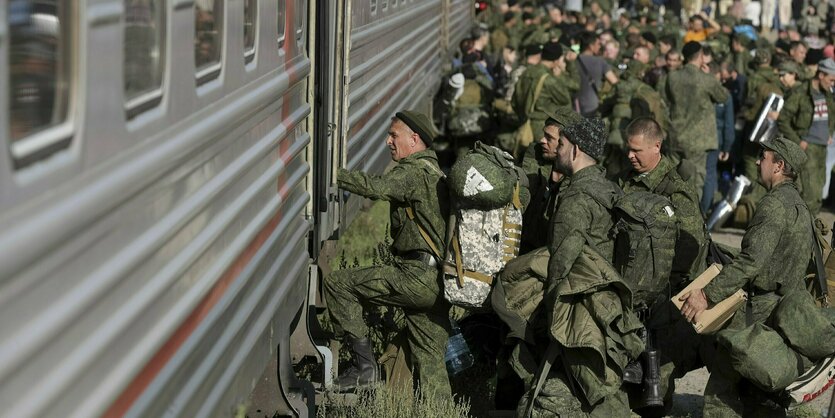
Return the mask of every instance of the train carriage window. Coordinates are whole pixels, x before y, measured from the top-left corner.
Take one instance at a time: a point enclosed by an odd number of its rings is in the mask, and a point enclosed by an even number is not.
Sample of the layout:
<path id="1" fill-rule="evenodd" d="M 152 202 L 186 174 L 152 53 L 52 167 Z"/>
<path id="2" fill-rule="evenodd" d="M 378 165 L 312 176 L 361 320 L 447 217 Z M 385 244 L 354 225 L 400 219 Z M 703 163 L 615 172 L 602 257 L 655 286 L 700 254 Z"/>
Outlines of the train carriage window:
<path id="1" fill-rule="evenodd" d="M 257 4 L 257 0 L 246 0 L 244 4 L 244 46 L 245 62 L 250 62 L 254 59 L 255 53 L 255 44 Z"/>
<path id="2" fill-rule="evenodd" d="M 294 9 L 295 21 L 294 23 L 295 27 L 296 40 L 301 40 L 304 33 L 305 21 L 306 16 L 304 2 L 299 2 Z"/>
<path id="3" fill-rule="evenodd" d="M 278 0 L 277 5 L 277 31 L 278 47 L 279 49 L 283 48 L 285 40 L 286 14 L 286 0 Z"/>
<path id="4" fill-rule="evenodd" d="M 220 72 L 220 64 L 222 56 L 223 32 L 223 0 L 195 0 L 195 65 L 197 72 L 198 83 L 202 83 L 218 76 Z"/>
<path id="5" fill-rule="evenodd" d="M 377 6 L 378 0 L 370 0 L 370 10 L 372 15 L 376 15 L 377 11 Z"/>
<path id="6" fill-rule="evenodd" d="M 49 129 L 64 125 L 68 119 L 72 62 L 70 51 L 73 36 L 70 27 L 70 3 L 58 0 L 9 0 L 7 4 L 9 39 L 9 133 L 11 154 L 17 159 L 15 163 L 19 167 L 67 146 L 71 138 L 71 130 Z"/>
<path id="7" fill-rule="evenodd" d="M 156 105 L 161 101 L 164 64 L 165 14 L 165 4 L 163 0 L 125 0 L 125 24 L 123 45 L 124 51 L 124 89 L 126 101 L 126 108 L 129 118 Z"/>
<path id="8" fill-rule="evenodd" d="M 381 9 L 382 11 L 386 11 L 388 8 L 388 0 L 381 0 Z"/>

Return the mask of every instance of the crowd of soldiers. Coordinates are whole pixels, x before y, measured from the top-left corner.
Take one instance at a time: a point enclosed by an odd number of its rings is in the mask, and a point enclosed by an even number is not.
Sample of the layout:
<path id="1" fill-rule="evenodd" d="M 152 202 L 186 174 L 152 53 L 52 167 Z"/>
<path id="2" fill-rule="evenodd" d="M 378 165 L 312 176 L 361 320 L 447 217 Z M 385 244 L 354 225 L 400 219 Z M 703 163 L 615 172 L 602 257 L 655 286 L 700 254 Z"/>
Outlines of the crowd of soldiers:
<path id="1" fill-rule="evenodd" d="M 438 154 L 461 155 L 478 139 L 510 152 L 525 172 L 531 198 L 524 212 L 520 257 L 507 264 L 506 271 L 541 271 L 542 310 L 527 326 L 535 337 L 509 343 L 498 358 L 497 407 L 517 409 L 519 416 L 629 416 L 631 409 L 649 417 L 670 411 L 675 379 L 706 365 L 711 373 L 705 392 L 704 416 L 785 416 L 785 409 L 739 375 L 711 336 L 695 334 L 692 324 L 700 313 L 744 288 L 749 300 L 726 326 L 731 330 L 767 320 L 782 295 L 808 291 L 804 280 L 812 262 L 812 221 L 821 209 L 833 160 L 835 53 L 825 26 L 833 20 L 827 1 L 771 2 L 771 10 L 750 17 L 747 2 L 717 2 L 722 13 L 687 2 L 622 2 L 617 10 L 609 0 L 579 2 L 495 0 L 478 17 L 480 23 L 461 44 L 435 100 L 434 120 L 419 112 L 404 110 L 393 116 L 386 141 L 396 165 L 384 175 L 339 170 L 339 188 L 391 204 L 392 265 L 336 271 L 322 283 L 336 337 L 344 340 L 352 355 L 352 364 L 336 381 L 345 391 L 380 380 L 362 312 L 362 304 L 396 306 L 405 312 L 410 365 L 421 389 L 447 397 L 451 391 L 443 358 L 450 329 L 449 310 L 438 275 L 439 255 L 444 253 L 448 207 L 442 188 L 445 165 Z M 704 224 L 727 188 L 727 179 L 741 174 L 752 180 L 732 222 L 746 228 L 741 249 L 709 285 L 683 295 L 680 310 L 667 298 L 642 314 L 635 312 L 617 278 L 592 286 L 600 290 L 579 296 L 583 307 L 558 307 L 566 293 L 566 279 L 581 263 L 590 263 L 586 247 L 607 258 L 614 253 L 612 236 L 614 203 L 622 196 L 643 191 L 669 199 L 678 219 L 678 236 L 668 255 L 673 260 L 667 293 L 675 295 L 720 257 Z M 633 378 L 635 360 L 648 345 L 658 348 L 663 408 L 648 408 L 623 383 Z M 777 127 L 764 138 L 749 142 L 750 134 L 769 122 Z M 558 311 L 571 317 L 570 326 L 557 327 Z M 776 96 L 784 101 L 781 109 L 768 107 Z M 783 3 L 803 4 L 787 12 Z M 508 322 L 509 334 L 521 332 Z M 542 371 L 548 359 L 556 364 Z"/>

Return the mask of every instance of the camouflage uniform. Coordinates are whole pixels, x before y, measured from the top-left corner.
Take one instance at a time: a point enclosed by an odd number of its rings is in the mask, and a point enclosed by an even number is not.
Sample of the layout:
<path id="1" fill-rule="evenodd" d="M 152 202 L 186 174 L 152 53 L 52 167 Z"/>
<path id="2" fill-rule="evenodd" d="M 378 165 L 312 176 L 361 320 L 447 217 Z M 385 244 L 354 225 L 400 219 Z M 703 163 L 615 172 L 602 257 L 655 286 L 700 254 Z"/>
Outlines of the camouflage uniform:
<path id="1" fill-rule="evenodd" d="M 740 289 L 749 290 L 754 322 L 762 323 L 768 318 L 780 297 L 793 291 L 804 291 L 804 278 L 812 250 L 810 238 L 811 217 L 794 181 L 786 180 L 769 191 L 761 200 L 743 238 L 741 252 L 730 265 L 725 266 L 721 273 L 704 288 L 704 292 L 710 303 L 716 303 L 725 299 Z M 760 408 L 745 395 L 740 399 L 739 386 L 740 378 L 720 351 L 705 389 L 705 417 L 748 416 L 763 416 L 774 415 L 774 411 Z M 749 306 L 743 306 L 732 319 L 727 329 L 741 329 L 746 327 L 746 311 Z"/>
<path id="2" fill-rule="evenodd" d="M 583 169 L 566 178 L 558 198 L 550 230 L 548 276 L 546 288 L 546 306 L 554 305 L 559 284 L 565 278 L 587 245 L 597 249 L 607 260 L 612 258 L 613 244 L 608 235 L 613 224 L 611 210 L 620 191 L 614 184 L 606 179 L 604 169 L 597 164 Z M 583 416 L 630 416 L 626 393 L 619 389 L 599 399 L 594 399 L 592 404 L 572 393 L 565 372 L 565 364 L 559 358 L 548 377 L 541 393 L 534 404 L 534 416 L 564 416 L 568 417 Z M 588 360 L 589 352 L 583 353 L 582 349 L 562 347 L 563 354 L 572 371 L 572 380 L 595 373 L 589 363 L 584 363 L 582 359 Z M 528 398 L 524 397 L 517 412 L 522 411 L 527 404 Z M 601 387 L 594 387 L 592 391 L 600 393 L 612 391 Z M 569 353 L 565 350 L 574 350 Z"/>
<path id="3" fill-rule="evenodd" d="M 697 169 L 693 183 L 700 201 L 706 174 L 706 158 L 709 150 L 716 149 L 717 143 L 716 117 L 714 104 L 726 102 L 729 96 L 728 91 L 712 76 L 703 72 L 693 64 L 685 64 L 684 68 L 669 74 L 662 94 L 669 106 L 673 129 L 676 134 L 675 142 L 672 147 L 682 154 L 683 159 L 690 160 Z"/>
<path id="4" fill-rule="evenodd" d="M 331 320 L 337 339 L 346 335 L 356 338 L 365 338 L 369 332 L 362 316 L 362 303 L 398 307 L 404 310 L 413 365 L 422 389 L 443 396 L 452 396 L 444 360 L 450 325 L 448 316 L 449 306 L 443 296 L 437 269 L 419 260 L 412 260 L 399 257 L 418 252 L 431 253 L 431 249 L 421 235 L 415 222 L 408 218 L 405 209 L 412 206 L 417 221 L 440 251 L 444 251 L 445 220 L 438 190 L 441 174 L 434 151 L 424 150 L 403 159 L 386 174 L 379 176 L 341 169 L 337 177 L 339 188 L 375 200 L 384 200 L 390 202 L 390 222 L 393 241 L 391 250 L 395 257 L 394 263 L 389 265 L 339 270 L 326 277 L 323 283 Z"/>
<path id="5" fill-rule="evenodd" d="M 523 170 L 527 176 L 531 198 L 530 203 L 527 207 L 524 216 L 520 254 L 524 254 L 534 249 L 546 246 L 548 242 L 548 230 L 558 194 L 562 181 L 556 183 L 550 180 L 553 167 L 553 161 L 545 160 L 542 155 L 541 144 L 537 141 L 529 147 L 523 158 L 522 165 Z M 555 119 L 561 128 L 575 122 L 579 119 L 579 115 L 569 108 L 562 108 L 553 113 L 551 117 Z"/>
<path id="6" fill-rule="evenodd" d="M 780 132 L 790 140 L 799 144 L 806 136 L 813 120 L 814 108 L 811 83 L 805 83 L 793 88 L 788 94 L 783 108 L 777 121 Z M 801 193 L 814 217 L 821 209 L 822 191 L 825 180 L 825 165 L 827 145 L 809 143 L 805 151 L 808 158 L 804 167 L 800 168 Z M 831 93 L 821 90 L 825 97 L 828 110 L 828 132 L 830 136 L 835 128 L 835 103 Z"/>
<path id="7" fill-rule="evenodd" d="M 520 77 L 515 87 L 512 99 L 512 106 L 521 123 L 530 118 L 532 130 L 535 136 L 542 132 L 547 116 L 546 110 L 552 110 L 558 107 L 571 105 L 572 99 L 572 94 L 579 89 L 579 83 L 573 75 L 578 73 L 572 69 L 577 63 L 573 63 L 568 68 L 568 74 L 562 74 L 558 77 L 552 75 L 551 70 L 541 64 L 528 67 Z M 533 111 L 527 115 L 527 111 L 530 107 L 538 81 L 543 74 L 548 74 L 538 99 L 533 106 Z"/>
<path id="8" fill-rule="evenodd" d="M 671 293 L 675 294 L 694 278 L 705 271 L 708 239 L 696 192 L 679 171 L 692 171 L 692 167 L 687 166 L 690 170 L 679 169 L 675 160 L 663 155 L 657 166 L 648 173 L 638 174 L 633 171 L 622 173 L 618 182 L 625 194 L 640 191 L 647 191 L 667 197 L 671 200 L 679 222 L 679 237 L 676 242 L 676 247 L 668 253 L 660 256 L 672 257 L 673 263 L 670 280 Z M 655 343 L 661 354 L 661 363 L 662 393 L 667 393 L 667 402 L 671 401 L 674 390 L 674 379 L 683 377 L 687 372 L 700 368 L 711 352 L 708 341 L 703 341 L 688 322 L 678 312 L 672 302 L 666 301 L 662 305 L 654 307 L 646 323 L 652 331 Z"/>

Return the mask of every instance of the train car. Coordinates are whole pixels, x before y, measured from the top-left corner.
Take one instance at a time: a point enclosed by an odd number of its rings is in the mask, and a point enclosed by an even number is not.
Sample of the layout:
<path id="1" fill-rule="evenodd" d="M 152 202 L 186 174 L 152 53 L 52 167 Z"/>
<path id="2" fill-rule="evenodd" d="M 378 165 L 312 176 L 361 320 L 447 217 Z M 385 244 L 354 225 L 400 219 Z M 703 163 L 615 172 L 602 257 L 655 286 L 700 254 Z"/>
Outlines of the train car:
<path id="1" fill-rule="evenodd" d="M 335 189 L 335 172 L 340 166 L 382 173 L 388 164 L 383 139 L 390 116 L 400 108 L 426 109 L 440 76 L 440 66 L 473 18 L 470 0 L 94 0 L 0 0 L 0 110 L 0 262 L 0 416 L 29 417 L 66 416 L 254 416 L 252 395 L 259 392 L 280 415 L 308 416 L 313 410 L 313 386 L 295 376 L 291 363 L 305 355 L 329 354 L 326 347 L 314 347 L 308 332 L 308 306 L 314 302 L 319 249 L 349 224 L 360 203 Z"/>

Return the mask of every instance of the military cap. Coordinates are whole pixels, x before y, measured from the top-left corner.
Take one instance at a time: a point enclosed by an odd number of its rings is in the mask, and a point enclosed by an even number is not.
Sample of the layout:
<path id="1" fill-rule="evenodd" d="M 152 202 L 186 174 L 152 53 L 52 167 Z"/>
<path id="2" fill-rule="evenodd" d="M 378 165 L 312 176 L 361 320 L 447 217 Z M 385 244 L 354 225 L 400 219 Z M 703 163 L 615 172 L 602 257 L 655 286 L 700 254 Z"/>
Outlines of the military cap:
<path id="1" fill-rule="evenodd" d="M 548 117 L 544 125 L 557 125 L 562 128 L 577 123 L 583 118 L 569 106 L 560 106 L 553 109 L 544 110 L 544 112 Z"/>
<path id="2" fill-rule="evenodd" d="M 646 41 L 650 43 L 655 44 L 657 43 L 657 40 L 656 35 L 649 31 L 645 31 L 641 33 L 641 37 Z"/>
<path id="3" fill-rule="evenodd" d="M 790 167 L 799 172 L 807 160 L 807 154 L 801 149 L 799 145 L 789 140 L 784 135 L 778 135 L 772 139 L 759 143 L 762 147 L 772 151 L 780 155 Z"/>
<path id="4" fill-rule="evenodd" d="M 732 27 L 735 26 L 736 22 L 736 18 L 734 16 L 726 14 L 727 15 L 723 15 L 716 19 L 717 23 L 721 24 L 719 25 L 724 25 Z"/>
<path id="5" fill-rule="evenodd" d="M 583 118 L 576 122 L 566 127 L 561 131 L 561 135 L 565 136 L 572 144 L 576 145 L 585 153 L 597 161 L 600 161 L 604 153 L 604 147 L 608 139 L 605 124 L 600 118 Z"/>
<path id="6" fill-rule="evenodd" d="M 795 62 L 790 60 L 787 60 L 780 63 L 777 67 L 778 73 L 782 75 L 788 73 L 799 74 L 800 70 L 798 66 Z"/>
<path id="7" fill-rule="evenodd" d="M 703 49 L 700 43 L 695 41 L 688 41 L 682 48 L 682 55 L 686 62 L 688 61 Z"/>
<path id="8" fill-rule="evenodd" d="M 431 145 L 435 138 L 435 130 L 433 125 L 427 116 L 419 112 L 410 110 L 404 110 L 395 114 L 396 118 L 406 124 L 413 131 L 419 135 L 421 139 L 427 146 Z"/>
<path id="9" fill-rule="evenodd" d="M 542 50 L 542 60 L 550 61 L 554 61 L 560 58 L 563 54 L 562 48 L 559 43 L 554 42 L 550 42 L 545 44 Z"/>
<path id="10" fill-rule="evenodd" d="M 829 75 L 835 75 L 835 61 L 831 58 L 827 58 L 819 62 L 818 66 L 818 70 L 825 73 Z"/>
<path id="11" fill-rule="evenodd" d="M 526 46 L 525 45 L 524 53 L 525 51 L 525 56 L 531 56 L 539 54 L 543 53 L 542 52 L 543 48 L 541 44 L 530 44 Z"/>
<path id="12" fill-rule="evenodd" d="M 772 54 L 771 55 L 771 51 L 764 47 L 760 46 L 756 48 L 755 57 L 756 62 L 760 64 L 766 64 L 770 63 Z"/>

